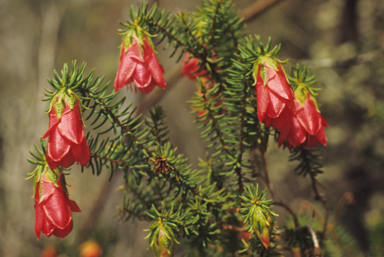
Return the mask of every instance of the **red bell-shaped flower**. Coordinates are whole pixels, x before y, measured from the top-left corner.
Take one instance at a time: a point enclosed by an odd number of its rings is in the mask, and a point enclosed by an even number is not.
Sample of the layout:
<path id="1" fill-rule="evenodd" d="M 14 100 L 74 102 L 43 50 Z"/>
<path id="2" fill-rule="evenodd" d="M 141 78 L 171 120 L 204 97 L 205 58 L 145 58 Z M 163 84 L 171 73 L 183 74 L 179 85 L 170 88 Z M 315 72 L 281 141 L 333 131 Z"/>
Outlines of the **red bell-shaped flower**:
<path id="1" fill-rule="evenodd" d="M 257 105 L 257 113 L 260 124 L 263 120 L 267 126 L 271 126 L 276 129 L 282 129 L 287 123 L 291 121 L 294 111 L 293 92 L 291 87 L 288 82 L 280 62 L 269 59 L 268 61 L 263 64 L 256 65 L 255 68 L 254 74 L 256 81 Z M 274 67 L 270 64 L 274 62 L 275 63 Z"/>
<path id="2" fill-rule="evenodd" d="M 51 170 L 53 170 L 61 166 L 68 169 L 76 161 L 83 166 L 87 166 L 91 155 L 84 132 L 82 119 L 81 117 L 79 100 L 76 99 L 73 108 L 64 100 L 60 97 L 56 95 L 54 100 L 56 103 L 52 105 L 49 115 L 49 127 L 48 129 L 42 138 L 45 138 L 49 136 L 46 155 L 46 160 Z M 64 104 L 63 109 L 58 107 Z"/>
<path id="3" fill-rule="evenodd" d="M 287 144 L 289 148 L 296 147 L 303 144 L 305 146 L 310 148 L 314 147 L 319 143 L 325 145 L 327 144 L 327 140 L 324 129 L 324 126 L 329 126 L 327 120 L 321 115 L 316 106 L 316 105 L 309 92 L 308 92 L 305 100 L 303 105 L 299 100 L 295 99 L 296 114 L 291 121 L 282 128 L 279 138 L 278 143 L 280 147 L 288 138 Z"/>
<path id="4" fill-rule="evenodd" d="M 200 68 L 199 61 L 197 58 L 191 58 L 189 53 L 187 52 L 185 57 L 183 61 L 182 68 L 182 76 L 188 76 L 189 79 L 193 81 L 196 80 L 196 77 L 199 77 L 208 72 L 203 70 L 204 71 L 197 72 L 199 69 Z"/>
<path id="5" fill-rule="evenodd" d="M 55 174 L 45 165 L 46 171 L 40 176 L 40 181 L 36 183 L 35 196 L 35 208 L 36 212 L 35 223 L 35 232 L 38 239 L 40 238 L 41 231 L 45 235 L 49 237 L 52 235 L 63 238 L 71 232 L 73 227 L 72 212 L 82 212 L 74 201 L 70 200 L 63 188 L 63 175 L 59 172 Z M 57 181 L 52 181 L 53 179 Z"/>
<path id="6" fill-rule="evenodd" d="M 127 84 L 127 87 L 133 82 L 136 88 L 141 92 L 147 94 L 151 92 L 156 85 L 164 89 L 166 88 L 166 83 L 163 76 L 164 71 L 163 67 L 159 64 L 153 49 L 147 38 L 142 39 L 143 44 L 141 44 L 137 38 L 133 36 L 132 42 L 127 49 L 123 41 L 121 48 L 120 63 L 114 83 L 115 92 L 119 91 L 123 87 Z"/>

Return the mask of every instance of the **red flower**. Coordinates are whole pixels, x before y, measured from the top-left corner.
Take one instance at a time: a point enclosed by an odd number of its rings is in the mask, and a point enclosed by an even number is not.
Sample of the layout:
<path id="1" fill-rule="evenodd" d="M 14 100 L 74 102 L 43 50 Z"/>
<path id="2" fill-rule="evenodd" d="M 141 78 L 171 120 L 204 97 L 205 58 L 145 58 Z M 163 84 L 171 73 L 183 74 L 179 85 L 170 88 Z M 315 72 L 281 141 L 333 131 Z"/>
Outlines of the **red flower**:
<path id="1" fill-rule="evenodd" d="M 204 73 L 207 73 L 207 71 L 201 71 L 197 73 L 196 73 L 199 69 L 200 68 L 199 61 L 197 58 L 190 58 L 190 54 L 188 53 L 186 53 L 186 55 L 183 61 L 182 68 L 182 76 L 188 76 L 189 79 L 193 81 L 196 80 L 196 77 L 204 75 Z"/>
<path id="2" fill-rule="evenodd" d="M 309 93 L 307 93 L 307 96 L 304 102 L 304 107 L 299 100 L 295 99 L 296 114 L 291 121 L 282 128 L 279 138 L 278 143 L 280 147 L 287 138 L 288 140 L 288 148 L 296 147 L 302 144 L 309 148 L 314 147 L 319 143 L 325 145 L 327 144 L 327 140 L 324 129 L 324 126 L 329 126 L 327 121 L 319 112 L 317 108 L 315 103 Z"/>
<path id="3" fill-rule="evenodd" d="M 69 103 L 64 102 L 64 108 L 61 114 L 57 114 L 56 104 L 52 105 L 49 117 L 49 127 L 45 134 L 42 138 L 49 137 L 46 155 L 46 160 L 51 170 L 54 170 L 60 166 L 67 168 L 74 164 L 76 160 L 80 165 L 85 166 L 88 164 L 91 154 L 85 137 L 82 120 L 80 112 L 80 104 L 78 100 L 75 100 L 76 102 L 71 110 Z M 56 103 L 61 103 L 60 97 L 56 96 Z"/>
<path id="4" fill-rule="evenodd" d="M 35 200 L 35 208 L 36 212 L 35 225 L 35 232 L 38 239 L 40 238 L 41 231 L 45 235 L 49 237 L 52 235 L 63 238 L 71 232 L 73 227 L 72 212 L 82 212 L 74 201 L 70 200 L 63 188 L 63 176 L 60 172 L 55 186 L 55 183 L 48 179 L 56 176 L 47 167 L 48 171 L 41 175 L 40 181 L 36 183 Z"/>
<path id="5" fill-rule="evenodd" d="M 156 85 L 164 89 L 167 87 L 163 75 L 164 71 L 163 67 L 159 64 L 155 54 L 150 44 L 146 38 L 143 39 L 143 45 L 141 45 L 136 37 L 133 37 L 133 43 L 126 49 L 123 41 L 121 48 L 120 63 L 114 83 L 115 92 L 119 91 L 123 87 L 133 82 L 136 88 L 141 92 L 147 94 L 151 92 Z"/>
<path id="6" fill-rule="evenodd" d="M 266 63 L 256 66 L 257 71 L 256 76 L 257 106 L 258 117 L 260 124 L 263 120 L 267 126 L 271 126 L 277 129 L 282 129 L 285 124 L 291 120 L 294 111 L 293 92 L 291 86 L 289 85 L 281 64 L 277 62 L 276 69 Z M 262 68 L 265 75 L 263 80 L 262 72 Z"/>

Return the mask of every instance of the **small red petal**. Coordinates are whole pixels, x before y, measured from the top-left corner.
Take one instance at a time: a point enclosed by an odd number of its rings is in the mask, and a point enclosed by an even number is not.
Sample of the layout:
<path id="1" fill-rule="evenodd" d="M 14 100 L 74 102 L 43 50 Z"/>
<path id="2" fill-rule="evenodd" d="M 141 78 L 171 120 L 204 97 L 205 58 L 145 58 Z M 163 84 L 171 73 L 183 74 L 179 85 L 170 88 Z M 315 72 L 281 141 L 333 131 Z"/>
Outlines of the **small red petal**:
<path id="1" fill-rule="evenodd" d="M 188 53 L 187 53 L 183 61 L 182 70 L 182 76 L 188 76 L 190 80 L 195 81 L 197 76 L 198 77 L 204 76 L 204 75 L 208 72 L 203 70 L 203 71 L 196 73 L 199 69 L 200 68 L 199 61 L 197 58 L 190 58 L 190 54 Z"/>
<path id="2" fill-rule="evenodd" d="M 325 128 L 321 128 L 317 134 L 316 135 L 317 140 L 318 138 L 319 143 L 320 143 L 325 146 L 326 146 L 327 142 L 327 140 L 324 129 Z"/>
<path id="3" fill-rule="evenodd" d="M 42 230 L 44 219 L 44 213 L 41 205 L 39 204 L 35 204 L 35 233 L 38 240 L 40 237 L 40 235 Z"/>
<path id="4" fill-rule="evenodd" d="M 281 98 L 280 96 L 276 95 L 277 94 L 269 90 L 269 95 L 270 99 L 266 114 L 271 118 L 275 118 L 279 117 L 286 105 L 286 100 Z"/>
<path id="5" fill-rule="evenodd" d="M 61 229 L 64 229 L 69 223 L 72 219 L 72 213 L 68 204 L 66 194 L 61 188 L 61 191 L 58 187 L 57 189 L 50 199 L 44 203 L 43 208 L 46 214 L 46 218 L 53 224 L 57 227 Z"/>
<path id="6" fill-rule="evenodd" d="M 128 55 L 130 50 L 128 50 L 128 52 L 125 52 L 125 47 L 124 49 L 123 43 L 121 49 L 120 62 L 119 66 L 115 79 L 114 84 L 115 92 L 119 91 L 121 88 L 128 84 L 132 81 L 132 75 L 136 68 L 136 62 L 133 61 Z"/>
<path id="7" fill-rule="evenodd" d="M 40 138 L 45 138 L 49 136 L 52 132 L 52 131 L 56 129 L 56 126 L 60 120 L 58 119 L 56 113 L 55 114 L 55 109 L 56 108 L 52 107 L 49 116 L 49 127 L 45 134 Z"/>
<path id="8" fill-rule="evenodd" d="M 71 143 L 79 144 L 84 140 L 85 136 L 82 121 L 80 114 L 80 102 L 79 104 L 78 100 L 73 109 L 62 116 L 61 121 L 58 125 L 57 127 L 60 134 L 69 141 L 73 142 Z"/>
<path id="9" fill-rule="evenodd" d="M 79 164 L 83 166 L 87 166 L 90 159 L 91 155 L 88 144 L 85 138 L 84 139 L 81 145 L 82 152 L 81 153 L 81 159 L 79 163 Z"/>
<path id="10" fill-rule="evenodd" d="M 300 123 L 304 128 L 310 135 L 315 135 L 319 131 L 322 126 L 322 122 L 320 114 L 318 112 L 314 103 L 310 97 L 308 96 L 304 103 L 304 108 L 300 108 L 297 112 L 297 117 Z"/>
<path id="11" fill-rule="evenodd" d="M 164 71 L 160 64 L 159 63 L 155 54 L 152 48 L 149 43 L 145 39 L 144 41 L 144 51 L 146 67 L 147 67 L 153 79 L 157 84 L 160 87 L 164 89 L 166 88 L 166 83 L 163 76 Z"/>
<path id="12" fill-rule="evenodd" d="M 296 147 L 304 143 L 305 142 L 307 133 L 306 132 L 302 127 L 298 121 L 297 118 L 293 118 L 292 121 L 292 128 L 289 135 L 288 140 L 288 141 L 291 146 Z"/>
<path id="13" fill-rule="evenodd" d="M 279 63 L 277 72 L 273 67 L 265 66 L 267 68 L 268 72 L 268 78 L 267 87 L 277 95 L 282 98 L 286 99 L 287 100 L 293 99 L 293 91 L 287 80 L 285 75 L 282 69 L 282 67 Z"/>
<path id="14" fill-rule="evenodd" d="M 307 136 L 307 140 L 305 141 L 304 146 L 309 147 L 307 148 L 312 148 L 316 146 L 318 144 L 318 140 L 316 136 L 313 136 L 308 134 Z"/>
<path id="15" fill-rule="evenodd" d="M 64 228 L 63 229 L 57 228 L 53 231 L 53 235 L 54 235 L 60 238 L 64 238 L 65 237 L 72 231 L 73 227 L 73 221 L 71 220 L 69 224 Z"/>
<path id="16" fill-rule="evenodd" d="M 135 86 L 139 89 L 148 87 L 151 82 L 152 78 L 151 73 L 150 73 L 145 65 L 145 64 L 138 63 L 136 67 L 136 69 L 133 75 L 133 80 L 135 84 Z"/>
<path id="17" fill-rule="evenodd" d="M 156 86 L 156 82 L 151 78 L 151 80 L 147 87 L 142 88 L 138 88 L 138 90 L 142 93 L 147 94 L 151 92 L 152 92 L 152 91 L 155 87 Z"/>
<path id="18" fill-rule="evenodd" d="M 78 163 L 83 166 L 87 166 L 88 163 L 91 156 L 91 154 L 86 140 L 85 137 L 81 143 L 82 144 L 72 144 L 71 146 L 71 150 L 73 155 L 77 162 Z"/>
<path id="19" fill-rule="evenodd" d="M 42 233 L 47 236 L 50 237 L 55 229 L 56 227 L 51 223 L 49 221 L 45 216 L 44 219 L 42 229 Z"/>
<path id="20" fill-rule="evenodd" d="M 285 141 L 290 133 L 291 127 L 292 126 L 291 122 L 289 122 L 281 129 L 278 141 L 278 147 L 280 147 Z"/>
<path id="21" fill-rule="evenodd" d="M 68 200 L 68 203 L 72 212 L 81 212 L 80 208 L 78 206 L 75 201 L 71 200 Z"/>
<path id="22" fill-rule="evenodd" d="M 258 76 L 256 85 L 257 95 L 257 113 L 260 124 L 264 119 L 269 103 L 269 95 L 268 90 L 264 85 L 261 77 L 259 73 Z"/>
<path id="23" fill-rule="evenodd" d="M 321 115 L 320 114 L 323 126 L 328 127 L 329 127 L 329 124 L 327 120 Z"/>
<path id="24" fill-rule="evenodd" d="M 50 136 L 48 141 L 47 152 L 47 156 L 49 156 L 53 161 L 57 162 L 59 161 L 69 152 L 70 148 L 70 143 L 65 140 L 58 131 L 57 128 L 56 130 L 52 130 L 52 132 Z"/>
<path id="25" fill-rule="evenodd" d="M 41 197 L 39 197 L 39 202 L 37 203 L 42 203 L 48 200 L 55 192 L 56 188 L 53 182 L 50 181 L 45 178 L 45 175 L 42 175 L 41 178 L 39 185 L 37 188 L 36 192 L 39 196 L 40 194 L 39 190 L 38 192 L 38 187 L 41 188 Z"/>

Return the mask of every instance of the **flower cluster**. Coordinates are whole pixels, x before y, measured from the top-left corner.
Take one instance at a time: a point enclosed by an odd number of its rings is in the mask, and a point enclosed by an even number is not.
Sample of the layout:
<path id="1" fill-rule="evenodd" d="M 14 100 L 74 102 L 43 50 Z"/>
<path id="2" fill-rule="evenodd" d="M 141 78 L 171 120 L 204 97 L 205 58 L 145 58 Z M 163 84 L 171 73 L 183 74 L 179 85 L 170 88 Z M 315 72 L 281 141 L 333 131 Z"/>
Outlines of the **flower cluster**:
<path id="1" fill-rule="evenodd" d="M 39 151 L 40 156 L 34 155 L 38 161 L 30 161 L 38 165 L 36 169 L 31 175 L 35 180 L 34 195 L 35 193 L 35 233 L 39 240 L 41 233 L 49 237 L 53 235 L 64 238 L 72 231 L 73 225 L 72 212 L 80 212 L 80 209 L 74 201 L 70 200 L 66 189 L 65 178 L 62 169 L 69 168 L 76 162 L 83 166 L 87 166 L 91 156 L 90 150 L 84 132 L 80 99 L 72 90 L 67 83 L 61 81 L 66 81 L 66 76 L 70 74 L 64 74 L 63 79 L 57 78 L 63 85 L 57 86 L 57 90 L 50 96 L 50 106 L 48 110 L 49 116 L 49 124 L 48 129 L 42 137 L 42 147 L 43 151 Z M 72 79 L 74 82 L 77 81 L 76 73 Z M 48 138 L 48 144 L 45 145 L 44 138 Z"/>
<path id="2" fill-rule="evenodd" d="M 303 146 L 311 148 L 316 146 L 319 143 L 326 145 L 327 141 L 324 130 L 324 126 L 328 126 L 326 119 L 321 115 L 315 100 L 313 90 L 311 86 L 314 82 L 314 78 L 308 75 L 305 67 L 299 67 L 293 70 L 293 77 L 289 79 L 286 75 L 281 61 L 275 57 L 279 50 L 278 46 L 268 52 L 270 44 L 264 49 L 259 40 L 259 52 L 252 71 L 256 87 L 257 107 L 257 114 L 259 122 L 280 131 L 280 135 L 278 141 L 279 147 L 286 141 L 289 148 Z"/>

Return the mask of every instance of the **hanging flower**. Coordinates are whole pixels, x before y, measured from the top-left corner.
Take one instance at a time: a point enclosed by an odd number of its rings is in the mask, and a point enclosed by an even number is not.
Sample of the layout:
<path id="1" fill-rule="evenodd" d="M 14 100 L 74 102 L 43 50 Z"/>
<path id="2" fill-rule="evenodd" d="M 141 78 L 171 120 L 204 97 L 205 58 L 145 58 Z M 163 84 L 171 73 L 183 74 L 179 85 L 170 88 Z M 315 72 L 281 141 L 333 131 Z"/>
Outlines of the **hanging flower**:
<path id="1" fill-rule="evenodd" d="M 163 76 L 164 71 L 163 67 L 159 64 L 149 38 L 144 36 L 138 38 L 134 35 L 132 36 L 126 35 L 131 38 L 128 40 L 124 40 L 121 46 L 120 63 L 114 83 L 115 93 L 127 84 L 128 88 L 132 82 L 139 91 L 146 94 L 150 93 L 156 85 L 164 89 L 166 88 L 166 83 Z"/>
<path id="2" fill-rule="evenodd" d="M 196 80 L 196 77 L 199 77 L 208 72 L 203 70 L 204 71 L 197 72 L 199 69 L 200 68 L 199 61 L 197 58 L 191 58 L 190 54 L 187 52 L 183 61 L 182 68 L 182 76 L 188 76 L 189 79 L 193 81 Z"/>
<path id="3" fill-rule="evenodd" d="M 63 175 L 57 170 L 51 171 L 47 165 L 45 165 L 45 172 L 40 176 L 40 180 L 36 182 L 35 189 L 35 208 L 36 212 L 35 225 L 35 232 L 38 239 L 40 238 L 41 231 L 45 235 L 49 237 L 52 235 L 63 238 L 71 232 L 73 227 L 72 212 L 81 212 L 81 211 L 75 202 L 70 200 L 64 189 L 65 184 Z"/>
<path id="4" fill-rule="evenodd" d="M 53 170 L 61 166 L 68 169 L 76 161 L 83 166 L 87 166 L 91 155 L 84 132 L 80 108 L 80 102 L 74 94 L 68 94 L 60 93 L 55 95 L 50 105 L 49 120 L 49 127 L 48 129 L 42 138 L 45 138 L 49 136 L 46 156 L 46 160 L 50 168 Z"/>
<path id="5" fill-rule="evenodd" d="M 291 122 L 287 123 L 282 129 L 279 138 L 278 143 L 280 147 L 287 139 L 287 144 L 289 148 L 296 147 L 300 145 L 303 145 L 310 148 L 315 147 L 319 143 L 325 145 L 327 144 L 327 140 L 324 129 L 324 126 L 328 127 L 329 126 L 327 121 L 320 113 L 312 96 L 307 91 L 306 97 L 303 103 L 296 99 L 295 100 L 296 114 L 293 118 Z"/>
<path id="6" fill-rule="evenodd" d="M 255 65 L 254 71 L 254 75 L 256 87 L 257 99 L 257 113 L 260 124 L 263 120 L 265 124 L 279 130 L 283 128 L 285 124 L 291 121 L 294 112 L 293 93 L 292 89 L 289 84 L 285 75 L 283 68 L 279 62 L 273 59 L 266 59 L 266 61 L 261 64 Z"/>

